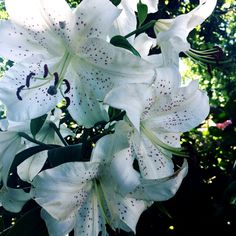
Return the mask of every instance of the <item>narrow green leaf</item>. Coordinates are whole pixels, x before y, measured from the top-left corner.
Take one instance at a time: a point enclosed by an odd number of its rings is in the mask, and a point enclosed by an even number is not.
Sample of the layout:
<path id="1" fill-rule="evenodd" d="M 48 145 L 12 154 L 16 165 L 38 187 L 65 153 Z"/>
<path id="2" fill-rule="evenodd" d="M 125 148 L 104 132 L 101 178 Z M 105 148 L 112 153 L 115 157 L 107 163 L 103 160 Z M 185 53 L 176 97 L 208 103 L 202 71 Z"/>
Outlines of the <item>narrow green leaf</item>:
<path id="1" fill-rule="evenodd" d="M 117 47 L 120 47 L 126 49 L 130 51 L 135 55 L 140 57 L 140 55 L 136 49 L 132 46 L 126 38 L 120 35 L 118 35 L 113 37 L 112 37 L 110 41 L 111 44 Z"/>
<path id="2" fill-rule="evenodd" d="M 38 132 L 39 132 L 43 125 L 47 117 L 47 114 L 44 115 L 39 117 L 31 120 L 30 127 L 31 132 L 33 136 L 34 138 Z"/>
<path id="3" fill-rule="evenodd" d="M 146 4 L 144 4 L 140 1 L 137 5 L 137 12 L 139 24 L 139 27 L 142 25 L 147 17 L 148 12 L 148 8 Z"/>
<path id="4" fill-rule="evenodd" d="M 53 167 L 54 167 L 67 162 L 84 161 L 82 154 L 82 144 L 77 144 L 68 146 L 64 147 L 61 147 L 49 150 L 48 153 L 48 160 L 52 168 Z"/>
<path id="5" fill-rule="evenodd" d="M 19 235 L 26 236 L 48 236 L 48 232 L 46 226 L 44 222 L 41 218 L 40 213 L 41 208 L 38 207 L 31 210 L 26 213 L 21 217 L 7 234 L 6 236 L 21 236 Z"/>
<path id="6" fill-rule="evenodd" d="M 118 6 L 120 4 L 121 0 L 109 0 L 116 6 Z"/>

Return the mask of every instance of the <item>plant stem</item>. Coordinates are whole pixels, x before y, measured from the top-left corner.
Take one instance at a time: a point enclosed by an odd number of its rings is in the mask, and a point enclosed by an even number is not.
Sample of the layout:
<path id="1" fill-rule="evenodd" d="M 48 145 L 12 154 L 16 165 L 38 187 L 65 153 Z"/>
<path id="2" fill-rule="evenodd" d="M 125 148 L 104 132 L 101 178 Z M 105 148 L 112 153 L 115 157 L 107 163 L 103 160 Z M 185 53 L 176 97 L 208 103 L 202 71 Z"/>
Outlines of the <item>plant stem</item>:
<path id="1" fill-rule="evenodd" d="M 65 146 L 68 146 L 68 144 L 64 138 L 62 136 L 59 130 L 56 125 L 52 122 L 50 122 L 50 127 L 52 127 L 62 142 Z"/>
<path id="2" fill-rule="evenodd" d="M 153 20 L 151 21 L 137 29 L 124 36 L 126 38 L 128 38 L 133 35 L 142 33 L 143 32 L 152 27 L 154 27 L 154 26 L 156 22 L 156 20 Z"/>

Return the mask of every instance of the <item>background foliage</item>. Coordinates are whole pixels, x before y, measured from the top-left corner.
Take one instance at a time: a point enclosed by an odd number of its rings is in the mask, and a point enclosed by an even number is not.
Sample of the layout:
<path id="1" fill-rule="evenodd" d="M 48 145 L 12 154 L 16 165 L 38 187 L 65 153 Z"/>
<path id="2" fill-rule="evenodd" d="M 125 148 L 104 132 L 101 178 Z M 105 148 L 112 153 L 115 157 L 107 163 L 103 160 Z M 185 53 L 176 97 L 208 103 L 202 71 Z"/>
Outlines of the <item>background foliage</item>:
<path id="1" fill-rule="evenodd" d="M 235 14 L 236 2 L 233 0 L 218 0 L 217 8 L 211 17 L 203 24 L 190 34 L 189 41 L 194 49 L 203 50 L 218 46 L 223 50 L 224 55 L 220 61 L 216 61 L 215 65 L 202 65 L 189 59 L 185 55 L 181 55 L 184 64 L 182 72 L 184 80 L 195 79 L 200 79 L 201 87 L 207 91 L 210 98 L 211 109 L 210 114 L 206 121 L 200 126 L 190 132 L 186 133 L 182 136 L 183 145 L 187 148 L 190 154 L 188 162 L 190 166 L 189 173 L 175 197 L 167 202 L 160 203 L 156 203 L 142 215 L 138 224 L 137 231 L 137 236 L 157 236 L 155 235 L 168 236 L 223 235 L 230 236 L 236 234 L 236 169 L 235 164 L 236 158 L 236 140 L 235 136 L 236 130 L 236 74 L 235 60 L 236 52 L 235 44 L 236 38 L 236 18 Z M 149 21 L 153 19 L 168 18 L 190 11 L 198 4 L 198 0 L 181 1 L 179 0 L 160 0 L 158 13 L 150 14 L 146 20 Z M 10 213 L 1 208 L 0 212 L 2 216 L 0 223 L 0 235 L 6 235 L 6 229 L 20 217 L 20 215 Z M 12 63 L 0 58 L 0 77 Z M 0 3 L 0 18 L 4 20 L 7 16 L 2 3 Z M 27 226 L 29 235 L 38 235 L 36 228 Z M 227 120 L 231 120 L 232 124 L 222 129 L 219 124 Z M 36 220 L 34 225 L 38 227 L 44 227 L 44 223 L 40 220 Z M 27 218 L 36 217 L 39 213 L 36 208 Z M 72 7 L 76 6 L 79 1 L 68 0 Z M 32 203 L 28 203 L 25 207 L 23 213 L 30 209 Z M 111 235 L 127 235 L 127 233 L 120 232 L 118 233 L 111 232 Z M 154 37 L 154 33 L 151 29 L 146 32 L 149 36 Z M 153 49 L 151 53 L 159 53 L 158 49 Z M 42 235 L 47 235 L 46 231 Z M 0 116 L 4 116 L 3 112 Z"/>

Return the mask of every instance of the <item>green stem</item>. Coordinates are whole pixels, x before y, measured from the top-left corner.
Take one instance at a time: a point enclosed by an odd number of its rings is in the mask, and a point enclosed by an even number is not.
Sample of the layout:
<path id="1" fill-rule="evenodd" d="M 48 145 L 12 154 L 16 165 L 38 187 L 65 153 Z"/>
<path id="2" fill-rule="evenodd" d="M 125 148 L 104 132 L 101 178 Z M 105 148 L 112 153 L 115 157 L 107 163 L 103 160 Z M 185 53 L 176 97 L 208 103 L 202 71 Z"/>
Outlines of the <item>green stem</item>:
<path id="1" fill-rule="evenodd" d="M 47 148 L 53 145 L 48 145 L 35 139 L 31 137 L 27 134 L 23 132 L 19 132 L 18 134 L 19 136 L 24 138 L 31 142 L 32 142 L 41 146 L 47 147 Z"/>
<path id="2" fill-rule="evenodd" d="M 160 147 L 170 152 L 175 155 L 180 156 L 186 157 L 190 156 L 186 153 L 184 153 L 182 148 L 176 148 L 166 144 L 159 139 L 154 135 L 152 131 L 148 130 L 141 124 L 141 132 L 143 132 L 145 136 L 149 138 L 149 139 L 153 144 L 154 146 L 158 148 Z"/>
<path id="3" fill-rule="evenodd" d="M 154 27 L 154 26 L 156 22 L 156 20 L 153 20 L 151 21 L 137 29 L 131 32 L 125 36 L 123 37 L 128 38 L 133 35 L 142 33 L 143 32 L 152 27 Z"/>
<path id="4" fill-rule="evenodd" d="M 59 130 L 56 125 L 52 122 L 50 122 L 50 127 L 52 127 L 60 139 L 64 145 L 64 146 L 68 146 L 68 144 L 62 136 Z"/>
<path id="5" fill-rule="evenodd" d="M 102 216 L 103 218 L 106 222 L 107 223 L 111 226 L 111 222 L 110 221 L 107 217 L 105 210 L 105 206 L 104 202 L 102 198 L 103 197 L 103 193 L 101 189 L 101 186 L 97 186 L 100 185 L 98 181 L 99 180 L 95 180 L 94 182 L 96 194 L 98 200 L 99 206 L 100 204 Z"/>

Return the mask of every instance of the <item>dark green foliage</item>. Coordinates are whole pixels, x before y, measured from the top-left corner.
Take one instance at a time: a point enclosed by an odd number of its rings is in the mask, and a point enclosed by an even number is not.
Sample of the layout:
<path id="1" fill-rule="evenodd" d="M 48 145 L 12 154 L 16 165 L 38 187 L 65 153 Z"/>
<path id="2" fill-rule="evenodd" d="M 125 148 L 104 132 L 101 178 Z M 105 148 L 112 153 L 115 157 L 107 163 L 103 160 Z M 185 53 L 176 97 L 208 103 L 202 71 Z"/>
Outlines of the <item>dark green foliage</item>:
<path id="1" fill-rule="evenodd" d="M 34 137 L 35 137 L 42 127 L 47 117 L 47 115 L 44 115 L 42 116 L 31 120 L 30 127 L 31 132 Z"/>

